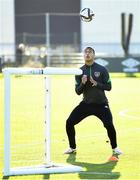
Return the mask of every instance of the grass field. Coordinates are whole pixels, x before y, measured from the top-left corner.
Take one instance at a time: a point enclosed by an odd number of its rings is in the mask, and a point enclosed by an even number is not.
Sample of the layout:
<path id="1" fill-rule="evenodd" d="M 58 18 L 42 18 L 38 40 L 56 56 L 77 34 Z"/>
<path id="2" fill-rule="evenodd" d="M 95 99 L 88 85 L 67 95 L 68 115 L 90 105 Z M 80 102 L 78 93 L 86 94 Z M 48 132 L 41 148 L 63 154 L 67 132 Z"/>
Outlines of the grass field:
<path id="1" fill-rule="evenodd" d="M 63 151 L 68 147 L 68 143 L 65 128 L 65 121 L 74 107 L 81 101 L 82 97 L 75 94 L 74 89 L 74 78 L 71 76 L 66 76 L 52 77 L 52 157 L 52 161 L 58 163 L 66 163 L 78 165 L 83 167 L 84 171 L 80 173 L 44 175 L 3 177 L 2 170 L 3 172 L 3 96 L 4 94 L 3 89 L 4 81 L 2 75 L 0 78 L 0 99 L 1 103 L 0 108 L 0 179 L 16 179 L 14 180 L 23 179 L 35 179 L 39 180 L 44 179 L 62 179 L 60 180 L 71 179 L 75 180 L 82 179 L 140 179 L 140 99 L 140 78 L 124 77 L 112 77 L 112 81 L 113 87 L 112 91 L 106 93 L 109 100 L 114 119 L 114 123 L 117 131 L 118 143 L 124 154 L 120 157 L 119 162 L 108 162 L 108 159 L 111 154 L 110 144 L 106 142 L 108 139 L 105 129 L 100 121 L 96 117 L 90 116 L 76 126 L 77 148 L 78 151 L 76 155 L 63 155 Z M 44 148 L 43 143 L 44 125 L 43 121 L 44 115 L 44 80 L 37 76 L 35 78 L 31 76 L 32 77 L 12 77 L 12 103 L 11 101 L 12 111 L 11 117 L 12 125 L 12 134 L 11 138 L 12 144 L 11 150 L 12 152 L 11 162 L 12 166 L 19 166 L 40 163 L 43 161 L 43 154 Z"/>

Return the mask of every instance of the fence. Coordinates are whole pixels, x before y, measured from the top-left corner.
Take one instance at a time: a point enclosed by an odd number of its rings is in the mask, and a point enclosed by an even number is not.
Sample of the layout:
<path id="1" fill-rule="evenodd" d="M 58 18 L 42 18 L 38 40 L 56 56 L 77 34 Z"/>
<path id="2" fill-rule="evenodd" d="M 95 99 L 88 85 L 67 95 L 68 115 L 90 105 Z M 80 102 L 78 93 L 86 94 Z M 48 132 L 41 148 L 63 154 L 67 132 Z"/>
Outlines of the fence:
<path id="1" fill-rule="evenodd" d="M 123 56 L 106 56 L 101 54 L 97 54 L 99 55 L 96 55 L 96 62 L 106 67 L 111 72 L 118 72 L 133 73 L 140 72 L 140 56 L 137 56 L 135 55 L 127 57 Z M 28 55 L 22 54 L 24 55 L 16 56 L 15 56 L 11 58 L 16 60 L 14 62 L 6 61 L 3 59 L 5 58 L 4 55 L 2 59 L 1 60 L 1 68 L 4 67 L 11 67 L 9 66 L 18 67 L 34 67 L 39 68 L 48 66 L 47 65 L 47 55 L 42 56 L 42 57 L 38 55 Z M 50 60 L 50 66 L 53 67 L 79 67 L 83 65 L 84 63 L 83 54 L 81 53 L 54 53 L 49 56 Z"/>

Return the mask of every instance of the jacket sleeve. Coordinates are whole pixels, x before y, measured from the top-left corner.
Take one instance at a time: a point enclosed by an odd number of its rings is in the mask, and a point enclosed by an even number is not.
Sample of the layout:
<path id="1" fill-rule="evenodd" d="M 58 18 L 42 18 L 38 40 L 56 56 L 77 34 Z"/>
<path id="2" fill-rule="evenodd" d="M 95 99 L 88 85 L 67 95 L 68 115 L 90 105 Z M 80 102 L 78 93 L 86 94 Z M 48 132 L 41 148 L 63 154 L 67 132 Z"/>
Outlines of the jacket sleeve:
<path id="1" fill-rule="evenodd" d="M 109 74 L 106 68 L 105 68 L 102 74 L 102 82 L 97 82 L 97 86 L 96 87 L 100 89 L 110 91 L 112 87 L 111 80 L 109 76 Z"/>
<path id="2" fill-rule="evenodd" d="M 78 75 L 76 76 L 75 77 L 75 92 L 79 95 L 83 93 L 84 88 L 84 84 L 82 84 L 81 80 L 82 76 L 80 75 L 81 76 Z"/>

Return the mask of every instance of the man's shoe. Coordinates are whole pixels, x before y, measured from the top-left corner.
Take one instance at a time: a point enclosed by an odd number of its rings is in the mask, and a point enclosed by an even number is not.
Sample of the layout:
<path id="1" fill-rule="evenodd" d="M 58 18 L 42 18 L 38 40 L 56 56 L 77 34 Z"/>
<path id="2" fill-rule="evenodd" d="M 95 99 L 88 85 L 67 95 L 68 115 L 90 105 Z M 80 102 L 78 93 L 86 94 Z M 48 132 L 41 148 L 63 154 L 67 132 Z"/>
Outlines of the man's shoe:
<path id="1" fill-rule="evenodd" d="M 70 148 L 63 153 L 65 154 L 71 154 L 76 153 L 76 149 Z"/>
<path id="2" fill-rule="evenodd" d="M 121 155 L 122 153 L 122 151 L 117 147 L 113 149 L 113 155 Z"/>
<path id="3" fill-rule="evenodd" d="M 119 158 L 113 155 L 108 159 L 108 160 L 112 162 L 116 162 L 120 159 Z"/>

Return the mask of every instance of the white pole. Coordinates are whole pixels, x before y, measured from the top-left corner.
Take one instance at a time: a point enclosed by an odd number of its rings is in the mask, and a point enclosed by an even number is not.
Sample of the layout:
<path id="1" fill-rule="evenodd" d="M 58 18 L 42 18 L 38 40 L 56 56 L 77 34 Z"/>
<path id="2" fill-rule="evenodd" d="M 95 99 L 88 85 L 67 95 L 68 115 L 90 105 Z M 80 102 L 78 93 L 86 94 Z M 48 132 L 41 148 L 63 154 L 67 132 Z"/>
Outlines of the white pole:
<path id="1" fill-rule="evenodd" d="M 46 13 L 46 38 L 47 52 L 47 58 L 46 61 L 47 59 L 46 64 L 49 68 L 50 64 L 50 14 L 48 13 Z"/>
<path id="2" fill-rule="evenodd" d="M 9 175 L 10 171 L 10 73 L 6 71 L 4 74 L 4 84 L 5 88 L 4 97 L 4 176 Z"/>
<path id="3" fill-rule="evenodd" d="M 48 67 L 44 68 L 5 68 L 2 70 L 4 74 L 6 72 L 10 74 L 26 74 L 31 75 L 35 74 L 33 75 L 37 74 L 40 75 L 38 74 L 43 75 L 41 74 L 48 75 L 63 75 L 61 74 L 66 75 L 80 75 L 82 74 L 82 70 L 77 68 L 62 68 L 58 67 L 60 68 L 56 67 Z"/>
<path id="4" fill-rule="evenodd" d="M 51 162 L 51 81 L 50 77 L 45 77 L 45 160 L 47 164 L 50 164 Z"/>

